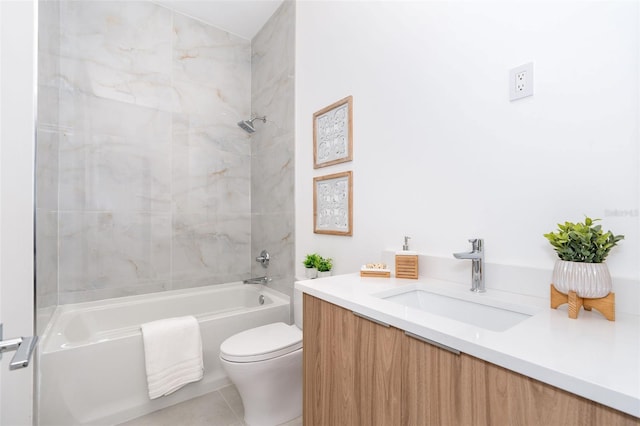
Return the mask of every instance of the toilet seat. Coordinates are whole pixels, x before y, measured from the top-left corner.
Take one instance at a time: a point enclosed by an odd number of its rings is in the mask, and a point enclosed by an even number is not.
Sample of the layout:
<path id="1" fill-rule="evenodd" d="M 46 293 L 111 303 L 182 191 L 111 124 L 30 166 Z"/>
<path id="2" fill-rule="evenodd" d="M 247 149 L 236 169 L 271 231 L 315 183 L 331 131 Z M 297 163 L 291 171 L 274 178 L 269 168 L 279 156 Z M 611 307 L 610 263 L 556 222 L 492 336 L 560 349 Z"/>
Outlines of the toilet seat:
<path id="1" fill-rule="evenodd" d="M 230 337 L 223 342 L 220 347 L 220 357 L 227 361 L 236 362 L 254 362 L 267 360 L 281 356 L 295 351 L 302 348 L 302 331 L 294 325 L 289 325 L 282 322 L 265 325 L 244 331 Z"/>

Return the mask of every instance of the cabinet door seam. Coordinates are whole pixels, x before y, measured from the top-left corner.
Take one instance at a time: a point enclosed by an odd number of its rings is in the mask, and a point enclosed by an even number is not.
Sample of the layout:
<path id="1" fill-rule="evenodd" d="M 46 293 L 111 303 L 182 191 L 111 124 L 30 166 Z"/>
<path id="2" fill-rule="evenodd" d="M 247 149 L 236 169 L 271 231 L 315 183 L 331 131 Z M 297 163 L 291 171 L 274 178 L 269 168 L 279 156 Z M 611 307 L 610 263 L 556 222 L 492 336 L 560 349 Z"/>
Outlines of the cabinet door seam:
<path id="1" fill-rule="evenodd" d="M 407 331 L 404 331 L 405 335 L 412 338 L 448 351 L 456 355 L 460 355 L 461 353 L 460 351 L 456 349 L 437 342 L 423 337 L 412 333 Z"/>

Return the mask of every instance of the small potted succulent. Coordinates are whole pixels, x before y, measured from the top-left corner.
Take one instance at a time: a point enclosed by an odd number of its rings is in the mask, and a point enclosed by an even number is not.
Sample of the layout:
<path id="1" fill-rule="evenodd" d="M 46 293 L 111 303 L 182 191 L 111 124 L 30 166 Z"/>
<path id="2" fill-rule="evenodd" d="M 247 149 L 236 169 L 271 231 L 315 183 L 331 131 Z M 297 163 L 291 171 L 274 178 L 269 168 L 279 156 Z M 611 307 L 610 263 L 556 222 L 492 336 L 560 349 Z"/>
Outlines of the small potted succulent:
<path id="1" fill-rule="evenodd" d="M 312 254 L 308 254 L 303 262 L 302 262 L 305 267 L 305 277 L 308 279 L 313 279 L 317 277 L 318 273 L 318 269 L 317 267 L 321 258 L 318 254 L 314 253 Z"/>
<path id="2" fill-rule="evenodd" d="M 318 274 L 319 278 L 331 276 L 331 270 L 333 266 L 333 262 L 331 258 L 326 258 L 320 257 L 320 258 L 317 264 Z"/>
<path id="3" fill-rule="evenodd" d="M 601 219 L 593 219 L 586 217 L 584 223 L 577 223 L 567 222 L 558 225 L 558 230 L 544 235 L 551 244 L 559 257 L 555 264 L 552 279 L 554 287 L 565 295 L 574 290 L 579 297 L 590 298 L 597 298 L 604 297 L 610 293 L 612 286 L 610 274 L 607 266 L 604 262 L 610 251 L 620 241 L 624 239 L 624 235 L 614 235 L 611 231 L 603 232 L 601 225 L 593 225 Z"/>

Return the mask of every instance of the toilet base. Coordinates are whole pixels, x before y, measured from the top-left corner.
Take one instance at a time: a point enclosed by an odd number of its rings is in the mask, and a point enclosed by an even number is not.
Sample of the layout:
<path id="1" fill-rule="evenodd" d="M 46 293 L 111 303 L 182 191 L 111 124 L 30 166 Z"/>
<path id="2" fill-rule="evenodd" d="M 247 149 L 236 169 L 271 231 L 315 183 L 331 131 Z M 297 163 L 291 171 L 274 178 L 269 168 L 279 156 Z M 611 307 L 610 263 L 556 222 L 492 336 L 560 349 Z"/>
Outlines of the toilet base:
<path id="1" fill-rule="evenodd" d="M 302 415 L 302 348 L 288 354 L 275 358 L 263 361 L 243 363 L 230 361 L 220 358 L 222 364 L 230 379 L 236 387 L 242 399 L 245 413 L 244 421 L 251 426 L 275 426 L 297 418 Z"/>

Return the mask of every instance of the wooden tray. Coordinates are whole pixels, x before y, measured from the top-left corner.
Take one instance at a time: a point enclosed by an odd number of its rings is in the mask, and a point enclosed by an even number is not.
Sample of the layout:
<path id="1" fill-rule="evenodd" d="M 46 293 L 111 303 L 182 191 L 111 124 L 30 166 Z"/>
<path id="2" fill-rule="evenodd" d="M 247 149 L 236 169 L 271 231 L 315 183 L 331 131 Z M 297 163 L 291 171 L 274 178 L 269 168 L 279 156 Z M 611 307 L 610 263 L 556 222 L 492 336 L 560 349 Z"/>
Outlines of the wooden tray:
<path id="1" fill-rule="evenodd" d="M 386 270 L 378 270 L 380 271 L 372 270 L 361 270 L 360 272 L 360 276 L 363 277 L 373 277 L 386 278 L 390 278 L 390 271 Z"/>

